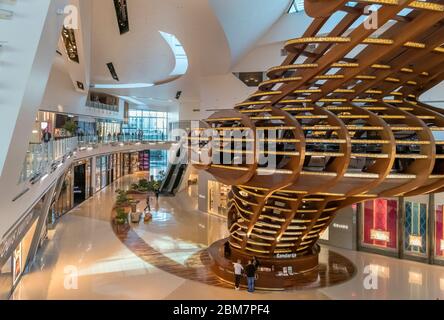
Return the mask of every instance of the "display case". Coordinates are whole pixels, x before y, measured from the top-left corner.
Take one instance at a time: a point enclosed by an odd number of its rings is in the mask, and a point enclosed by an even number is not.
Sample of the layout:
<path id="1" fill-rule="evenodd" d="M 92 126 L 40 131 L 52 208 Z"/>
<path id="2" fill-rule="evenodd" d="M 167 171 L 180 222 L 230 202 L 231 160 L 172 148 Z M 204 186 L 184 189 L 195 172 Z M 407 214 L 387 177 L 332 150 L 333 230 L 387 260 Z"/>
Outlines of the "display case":
<path id="1" fill-rule="evenodd" d="M 361 222 L 362 224 L 360 238 L 360 246 L 364 248 L 372 248 L 389 252 L 397 252 L 398 248 L 398 199 L 393 199 L 381 198 L 379 199 L 371 200 L 364 202 L 361 206 Z"/>
<path id="2" fill-rule="evenodd" d="M 428 243 L 429 239 L 428 234 L 428 215 L 429 195 L 421 195 L 423 196 L 406 197 L 404 201 L 405 214 L 404 227 L 404 255 L 409 256 L 428 258 Z"/>
<path id="3" fill-rule="evenodd" d="M 434 251 L 434 255 L 435 259 L 444 261 L 444 193 L 435 194 L 434 202 L 435 200 L 435 208 L 434 212 L 435 216 L 434 235 L 434 240 L 435 244 L 434 246 L 435 250 Z"/>

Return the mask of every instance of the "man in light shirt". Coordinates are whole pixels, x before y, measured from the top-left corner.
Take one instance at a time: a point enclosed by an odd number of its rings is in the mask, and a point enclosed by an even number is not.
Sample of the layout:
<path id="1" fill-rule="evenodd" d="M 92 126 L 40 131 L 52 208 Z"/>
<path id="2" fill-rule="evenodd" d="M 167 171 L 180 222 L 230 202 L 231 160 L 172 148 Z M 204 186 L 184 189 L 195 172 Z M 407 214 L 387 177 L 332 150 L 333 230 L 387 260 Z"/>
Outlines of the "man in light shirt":
<path id="1" fill-rule="evenodd" d="M 239 258 L 236 263 L 233 263 L 234 268 L 235 280 L 235 290 L 239 290 L 241 278 L 244 269 Z"/>

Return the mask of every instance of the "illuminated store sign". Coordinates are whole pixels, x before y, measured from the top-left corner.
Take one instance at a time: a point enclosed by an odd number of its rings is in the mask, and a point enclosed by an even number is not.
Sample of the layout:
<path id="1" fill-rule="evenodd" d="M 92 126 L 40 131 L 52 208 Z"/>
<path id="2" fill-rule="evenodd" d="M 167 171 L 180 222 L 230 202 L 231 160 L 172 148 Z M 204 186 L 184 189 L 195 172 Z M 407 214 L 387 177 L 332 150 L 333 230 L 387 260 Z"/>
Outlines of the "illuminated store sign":
<path id="1" fill-rule="evenodd" d="M 390 242 L 390 233 L 386 231 L 371 229 L 370 236 L 371 239 L 374 240 L 382 241 L 386 242 Z"/>
<path id="2" fill-rule="evenodd" d="M 295 253 L 291 253 L 293 254 L 278 254 L 277 253 L 276 258 L 281 259 L 287 259 L 296 258 L 297 256 L 297 254 Z"/>
<path id="3" fill-rule="evenodd" d="M 410 235 L 409 238 L 409 245 L 411 246 L 422 247 L 422 238 L 423 237 L 419 236 Z"/>
<path id="4" fill-rule="evenodd" d="M 333 223 L 333 227 L 339 229 L 348 230 L 349 228 L 349 226 L 348 225 Z"/>

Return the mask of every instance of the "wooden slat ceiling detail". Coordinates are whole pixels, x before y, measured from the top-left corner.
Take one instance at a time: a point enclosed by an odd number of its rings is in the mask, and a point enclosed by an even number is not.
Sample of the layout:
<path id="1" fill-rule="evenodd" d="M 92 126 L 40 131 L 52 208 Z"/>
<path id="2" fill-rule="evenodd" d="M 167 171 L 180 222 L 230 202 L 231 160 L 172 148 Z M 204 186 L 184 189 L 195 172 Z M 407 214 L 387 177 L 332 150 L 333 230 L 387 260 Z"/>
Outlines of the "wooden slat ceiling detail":
<path id="1" fill-rule="evenodd" d="M 362 201 L 382 196 L 406 196 L 431 193 L 444 190 L 444 140 L 439 139 L 439 132 L 444 130 L 444 111 L 418 102 L 416 97 L 444 80 L 444 1 L 382 0 L 378 1 L 306 0 L 305 6 L 315 19 L 301 38 L 288 40 L 285 45 L 288 55 L 281 66 L 271 68 L 267 73 L 269 79 L 260 84 L 257 91 L 230 111 L 219 111 L 206 120 L 206 125 L 221 134 L 211 142 L 221 147 L 212 152 L 213 161 L 227 155 L 230 160 L 237 156 L 242 162 L 236 165 L 222 164 L 196 165 L 201 169 L 205 169 L 222 182 L 233 186 L 229 200 L 230 242 L 232 247 L 247 254 L 268 257 L 280 254 L 309 254 L 322 232 L 328 227 L 338 209 Z M 363 20 L 364 8 L 369 5 L 377 5 L 379 30 L 366 29 Z M 256 160 L 261 157 L 274 156 L 277 162 L 277 170 L 270 169 Z M 244 129 L 253 129 L 253 136 L 232 140 L 226 133 L 238 132 Z M 328 32 L 324 31 L 327 21 L 340 10 L 343 18 Z M 271 148 L 256 152 L 247 146 L 262 143 Z M 193 135 L 190 140 L 197 141 L 203 150 L 208 139 Z M 236 146 L 233 152 L 222 148 L 228 144 Z M 247 155 L 253 155 L 254 163 L 246 164 Z"/>

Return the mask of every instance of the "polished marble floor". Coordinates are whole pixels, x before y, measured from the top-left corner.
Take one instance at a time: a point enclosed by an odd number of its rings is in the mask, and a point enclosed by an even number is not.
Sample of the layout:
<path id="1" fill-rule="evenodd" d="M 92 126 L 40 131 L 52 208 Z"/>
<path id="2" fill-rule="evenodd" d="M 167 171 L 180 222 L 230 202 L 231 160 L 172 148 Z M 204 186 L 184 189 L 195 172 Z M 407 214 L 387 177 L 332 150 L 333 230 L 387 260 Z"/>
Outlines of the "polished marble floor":
<path id="1" fill-rule="evenodd" d="M 444 267 L 427 265 L 415 262 L 390 258 L 377 255 L 334 248 L 323 247 L 323 251 L 333 250 L 349 258 L 357 266 L 357 273 L 352 279 L 345 283 L 322 289 L 279 292 L 258 292 L 254 294 L 206 284 L 183 278 L 161 269 L 138 257 L 123 244 L 115 235 L 109 222 L 116 189 L 125 188 L 138 178 L 128 175 L 106 188 L 62 218 L 47 244 L 40 252 L 33 270 L 23 278 L 13 295 L 12 299 L 444 299 Z M 153 221 L 133 226 L 137 235 L 166 257 L 182 265 L 189 264 L 193 255 L 205 248 L 216 240 L 226 236 L 226 223 L 223 219 L 198 212 L 196 202 L 197 198 L 195 186 L 173 198 L 160 198 L 153 217 Z M 368 271 L 378 275 L 369 280 Z"/>

